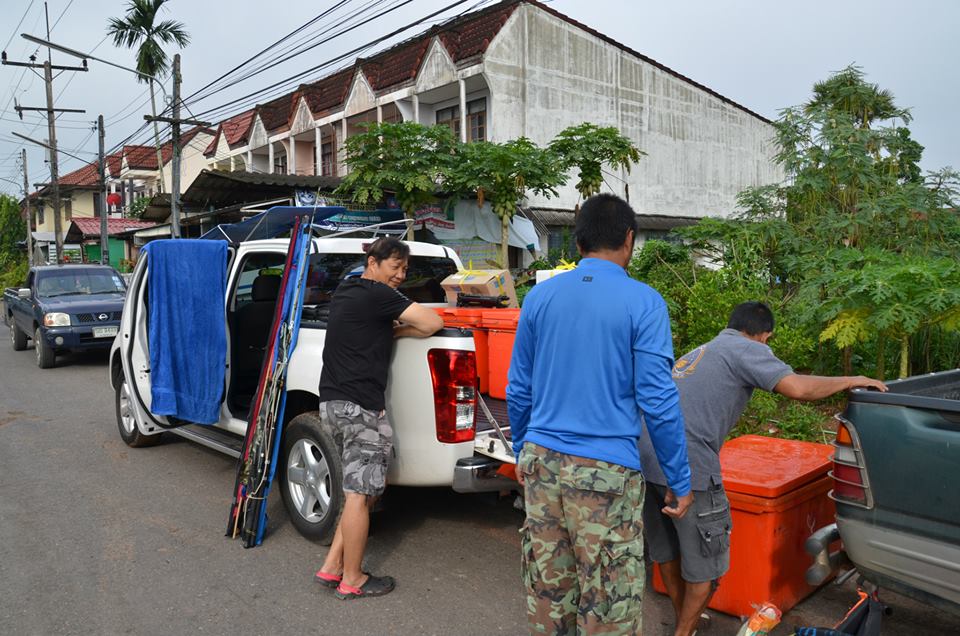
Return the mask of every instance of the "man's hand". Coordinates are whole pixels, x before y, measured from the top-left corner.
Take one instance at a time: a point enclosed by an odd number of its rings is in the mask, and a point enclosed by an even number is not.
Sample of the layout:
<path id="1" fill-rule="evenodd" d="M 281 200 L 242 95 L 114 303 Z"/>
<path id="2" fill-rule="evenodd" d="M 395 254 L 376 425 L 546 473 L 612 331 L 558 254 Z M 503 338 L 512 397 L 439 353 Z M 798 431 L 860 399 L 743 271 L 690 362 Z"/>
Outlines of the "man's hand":
<path id="1" fill-rule="evenodd" d="M 521 487 L 525 487 L 524 478 L 523 474 L 520 470 L 515 468 L 515 473 L 516 479 L 519 484 Z"/>
<path id="2" fill-rule="evenodd" d="M 682 518 L 692 504 L 694 499 L 693 493 L 691 492 L 684 496 L 677 498 L 672 491 L 668 489 L 664 499 L 666 504 L 661 510 L 662 513 L 676 519 Z"/>
<path id="3" fill-rule="evenodd" d="M 884 383 L 878 380 L 861 375 L 849 378 L 850 382 L 849 389 L 858 388 L 876 389 L 882 392 L 887 392 L 888 388 Z"/>

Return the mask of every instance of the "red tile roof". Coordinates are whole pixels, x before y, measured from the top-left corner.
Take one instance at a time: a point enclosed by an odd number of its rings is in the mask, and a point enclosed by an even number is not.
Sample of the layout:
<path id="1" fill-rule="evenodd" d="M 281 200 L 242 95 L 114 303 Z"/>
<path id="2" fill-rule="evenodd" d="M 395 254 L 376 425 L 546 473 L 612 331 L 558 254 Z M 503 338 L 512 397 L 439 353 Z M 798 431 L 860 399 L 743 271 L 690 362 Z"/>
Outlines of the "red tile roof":
<path id="1" fill-rule="evenodd" d="M 106 156 L 107 168 L 111 177 L 114 178 L 118 178 L 121 172 L 122 164 L 122 157 L 120 153 L 114 153 Z"/>
<path id="2" fill-rule="evenodd" d="M 122 153 L 130 169 L 149 170 L 158 170 L 157 159 L 155 146 L 137 145 L 128 145 L 123 147 Z"/>
<path id="3" fill-rule="evenodd" d="M 89 187 L 97 188 L 99 179 L 97 162 L 94 162 L 79 169 L 62 176 L 59 179 L 59 185 L 64 186 Z"/>
<path id="4" fill-rule="evenodd" d="M 484 53 L 493 39 L 504 25 L 520 3 L 516 0 L 495 5 L 486 10 L 477 12 L 438 26 L 439 34 L 441 41 L 450 54 L 452 59 L 456 62 Z"/>
<path id="5" fill-rule="evenodd" d="M 214 131 L 208 128 L 202 127 L 195 127 L 181 134 L 181 149 L 185 147 L 196 135 L 202 132 L 212 135 L 214 135 Z M 172 158 L 172 139 L 161 146 L 162 159 L 165 166 Z"/>
<path id="6" fill-rule="evenodd" d="M 347 97 L 355 71 L 355 66 L 337 72 L 310 84 L 304 85 L 300 89 L 314 117 L 318 118 L 344 103 Z"/>
<path id="7" fill-rule="evenodd" d="M 233 146 L 246 141 L 248 136 L 254 115 L 255 110 L 251 109 L 222 122 L 222 127 L 223 133 L 226 137 L 227 145 Z"/>
<path id="8" fill-rule="evenodd" d="M 295 94 L 287 94 L 263 104 L 257 106 L 256 109 L 266 130 L 270 132 L 281 131 L 288 129 L 291 118 L 293 114 L 294 98 Z"/>
<path id="9" fill-rule="evenodd" d="M 107 228 L 108 236 L 115 235 L 130 229 L 141 229 L 152 227 L 157 224 L 147 221 L 130 219 L 114 218 L 107 218 Z M 79 229 L 84 238 L 91 237 L 100 237 L 101 222 L 100 218 L 91 218 L 73 217 L 71 223 Z"/>

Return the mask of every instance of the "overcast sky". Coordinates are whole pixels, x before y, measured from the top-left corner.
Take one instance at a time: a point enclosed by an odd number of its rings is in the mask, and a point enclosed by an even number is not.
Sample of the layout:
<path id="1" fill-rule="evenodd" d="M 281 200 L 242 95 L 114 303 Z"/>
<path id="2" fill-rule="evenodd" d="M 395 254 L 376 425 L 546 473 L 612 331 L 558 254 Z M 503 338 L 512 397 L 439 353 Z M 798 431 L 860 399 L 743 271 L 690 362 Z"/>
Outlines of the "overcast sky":
<path id="1" fill-rule="evenodd" d="M 739 0 L 554 0 L 550 6 L 768 118 L 775 119 L 780 109 L 808 100 L 812 84 L 854 62 L 863 68 L 869 80 L 893 92 L 898 104 L 912 109 L 914 138 L 926 147 L 922 167 L 931 171 L 949 165 L 960 168 L 960 133 L 955 116 L 960 97 L 960 40 L 955 36 L 960 25 L 960 1 L 915 0 L 908 3 L 890 0 L 809 0 L 799 3 Z M 190 94 L 336 3 L 301 0 L 170 0 L 163 17 L 183 21 L 193 40 L 182 52 L 184 95 Z M 139 128 L 148 109 L 146 88 L 129 73 L 92 61 L 88 73 L 65 73 L 55 79 L 56 107 L 86 109 L 86 114 L 62 114 L 56 133 L 61 147 L 91 162 L 96 157 L 97 139 L 88 126 L 100 113 L 106 117 L 108 150 Z M 318 65 L 452 4 L 454 0 L 352 0 L 310 29 L 328 28 L 332 21 L 366 6 L 370 15 L 394 6 L 394 11 L 190 107 L 197 114 Z M 48 0 L 53 41 L 132 67 L 134 54 L 104 41 L 108 17 L 124 15 L 125 0 Z M 0 178 L 21 182 L 18 161 L 23 144 L 11 136 L 12 130 L 43 140 L 47 130 L 40 113 L 26 113 L 22 124 L 13 109 L 13 96 L 24 106 L 44 106 L 43 80 L 18 67 L 2 66 L 0 74 Z M 45 34 L 43 0 L 0 0 L 3 18 L 0 39 L 11 60 L 21 60 L 37 50 L 18 33 Z M 27 146 L 31 183 L 46 181 L 50 176 L 41 150 Z M 411 37 L 434 22 L 471 8 L 479 0 L 470 0 L 397 37 Z M 81 160 L 62 156 L 61 174 L 82 166 Z M 19 187 L 0 179 L 0 191 L 20 195 Z M 76 64 L 76 59 L 54 52 L 54 64 Z M 147 135 L 141 134 L 133 142 L 147 142 Z"/>

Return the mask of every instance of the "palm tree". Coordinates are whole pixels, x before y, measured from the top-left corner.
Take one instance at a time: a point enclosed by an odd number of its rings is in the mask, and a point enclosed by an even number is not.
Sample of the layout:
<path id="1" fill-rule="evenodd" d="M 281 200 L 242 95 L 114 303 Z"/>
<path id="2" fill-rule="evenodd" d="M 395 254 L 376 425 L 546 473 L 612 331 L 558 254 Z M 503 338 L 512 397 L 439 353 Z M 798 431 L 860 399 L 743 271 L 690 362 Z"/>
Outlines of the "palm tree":
<path id="1" fill-rule="evenodd" d="M 143 75 L 138 75 L 138 81 L 149 83 L 153 117 L 157 115 L 155 100 L 154 79 L 165 74 L 169 67 L 169 59 L 162 47 L 163 44 L 176 43 L 179 48 L 185 47 L 191 39 L 182 23 L 171 20 L 157 21 L 158 13 L 167 0 L 130 0 L 125 17 L 109 19 L 108 35 L 113 37 L 114 45 L 132 49 L 138 45 L 136 70 Z M 153 124 L 158 163 L 159 181 L 161 190 L 166 190 L 163 180 L 163 166 L 157 121 L 154 119 Z"/>

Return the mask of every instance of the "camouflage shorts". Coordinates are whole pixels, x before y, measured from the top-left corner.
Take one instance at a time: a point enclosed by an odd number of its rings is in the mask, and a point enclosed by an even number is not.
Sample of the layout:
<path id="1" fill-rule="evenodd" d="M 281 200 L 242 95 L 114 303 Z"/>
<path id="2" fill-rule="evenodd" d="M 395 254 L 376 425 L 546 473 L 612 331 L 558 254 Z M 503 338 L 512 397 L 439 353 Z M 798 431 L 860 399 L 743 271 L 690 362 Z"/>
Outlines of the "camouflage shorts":
<path id="1" fill-rule="evenodd" d="M 631 636 L 642 633 L 642 599 L 645 583 L 642 515 L 644 483 L 640 472 L 618 465 L 556 452 L 527 442 L 521 451 L 517 469 L 524 476 L 526 520 L 521 530 L 522 575 L 527 592 L 527 614 L 530 633 L 558 635 L 595 634 Z"/>
<path id="2" fill-rule="evenodd" d="M 330 425 L 336 436 L 342 450 L 343 491 L 373 496 L 379 496 L 384 492 L 389 458 L 392 451 L 393 437 L 392 427 L 384 411 L 377 412 L 364 409 L 350 401 L 332 400 L 320 404 L 320 416 Z"/>

